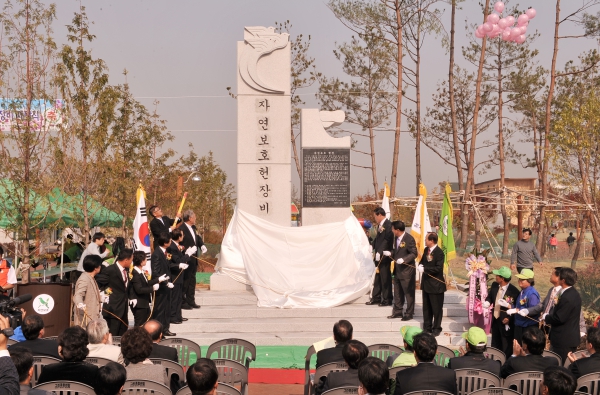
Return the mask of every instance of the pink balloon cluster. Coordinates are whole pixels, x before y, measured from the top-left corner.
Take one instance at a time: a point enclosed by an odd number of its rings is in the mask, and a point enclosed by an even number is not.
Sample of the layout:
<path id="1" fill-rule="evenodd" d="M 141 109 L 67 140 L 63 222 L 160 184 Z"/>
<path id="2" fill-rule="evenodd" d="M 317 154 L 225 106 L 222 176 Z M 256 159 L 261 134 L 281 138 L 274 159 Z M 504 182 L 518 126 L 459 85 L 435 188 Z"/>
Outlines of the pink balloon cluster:
<path id="1" fill-rule="evenodd" d="M 499 36 L 505 41 L 521 44 L 526 40 L 526 34 L 529 21 L 535 18 L 537 12 L 532 8 L 528 9 L 524 14 L 519 15 L 517 19 L 513 16 L 500 17 L 506 7 L 502 1 L 497 1 L 494 6 L 494 10 L 499 14 L 492 13 L 488 15 L 485 23 L 478 26 L 475 32 L 475 37 L 480 38 L 486 36 L 489 38 L 495 38 Z"/>

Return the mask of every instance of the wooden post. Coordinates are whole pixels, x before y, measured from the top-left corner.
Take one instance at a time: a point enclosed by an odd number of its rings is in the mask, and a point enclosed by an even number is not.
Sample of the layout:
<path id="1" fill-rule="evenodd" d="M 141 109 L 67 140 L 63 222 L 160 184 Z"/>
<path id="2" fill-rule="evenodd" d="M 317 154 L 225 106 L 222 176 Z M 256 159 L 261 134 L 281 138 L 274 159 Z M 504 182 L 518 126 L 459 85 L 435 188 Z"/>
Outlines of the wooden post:
<path id="1" fill-rule="evenodd" d="M 518 240 L 521 240 L 523 236 L 523 208 L 522 210 L 523 199 L 522 195 L 518 195 L 517 198 L 517 203 L 518 231 Z"/>

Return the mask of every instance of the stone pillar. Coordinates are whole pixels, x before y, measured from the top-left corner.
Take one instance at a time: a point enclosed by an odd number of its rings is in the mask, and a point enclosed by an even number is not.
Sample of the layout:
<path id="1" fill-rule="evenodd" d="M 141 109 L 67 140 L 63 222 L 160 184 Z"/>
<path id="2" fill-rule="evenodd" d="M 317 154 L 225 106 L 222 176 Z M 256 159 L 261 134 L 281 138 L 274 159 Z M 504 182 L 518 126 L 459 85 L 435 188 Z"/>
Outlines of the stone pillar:
<path id="1" fill-rule="evenodd" d="M 302 109 L 301 114 L 301 135 L 303 176 L 302 177 L 302 225 L 315 225 L 343 221 L 351 215 L 350 204 L 350 158 L 351 138 L 348 136 L 337 138 L 330 136 L 325 129 L 342 123 L 346 117 L 343 111 L 320 111 L 316 109 Z"/>
<path id="2" fill-rule="evenodd" d="M 289 34 L 276 34 L 273 27 L 244 27 L 244 41 L 238 42 L 238 62 L 237 95 L 238 107 L 237 161 L 238 208 L 253 215 L 259 216 L 275 224 L 286 226 L 291 226 L 291 166 L 290 135 L 291 119 L 290 74 L 291 66 Z"/>

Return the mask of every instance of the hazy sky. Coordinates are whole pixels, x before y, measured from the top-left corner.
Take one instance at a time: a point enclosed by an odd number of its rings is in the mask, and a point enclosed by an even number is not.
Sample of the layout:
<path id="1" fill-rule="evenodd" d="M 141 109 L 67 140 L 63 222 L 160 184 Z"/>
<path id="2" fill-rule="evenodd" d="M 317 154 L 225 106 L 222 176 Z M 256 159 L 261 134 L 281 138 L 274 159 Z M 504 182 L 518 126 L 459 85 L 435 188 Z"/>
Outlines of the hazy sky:
<path id="1" fill-rule="evenodd" d="M 337 44 L 348 40 L 352 34 L 334 16 L 323 0 L 249 0 L 243 1 L 161 0 L 81 0 L 93 24 L 92 31 L 97 37 L 92 45 L 93 55 L 107 61 L 113 85 L 124 82 L 122 71 L 127 68 L 131 92 L 152 110 L 154 97 L 160 101 L 158 111 L 176 138 L 169 146 L 182 153 L 188 152 L 188 143 L 193 143 L 196 153 L 203 155 L 213 150 L 216 160 L 226 172 L 231 183 L 236 184 L 236 102 L 227 95 L 226 87 L 231 86 L 235 92 L 236 60 L 236 41 L 243 40 L 243 26 L 274 26 L 274 22 L 289 20 L 293 24 L 292 35 L 301 33 L 312 37 L 310 53 L 316 60 L 317 69 L 328 76 L 342 76 L 341 66 L 331 52 Z M 440 81 L 447 78 L 448 57 L 438 38 L 428 37 L 425 42 L 422 72 L 424 106 L 429 105 L 431 95 Z M 539 15 L 530 23 L 529 32 L 536 29 L 542 34 L 534 46 L 540 50 L 539 63 L 549 68 L 552 52 L 552 41 L 555 2 L 550 0 L 511 1 L 523 8 L 535 7 Z M 400 164 L 397 195 L 412 196 L 415 190 L 415 175 L 414 142 L 408 134 L 403 134 L 401 140 Z M 456 169 L 446 165 L 424 146 L 422 150 L 423 180 L 430 190 L 443 180 L 456 181 Z M 482 15 L 477 0 L 466 0 L 457 15 L 457 63 L 464 67 L 470 67 L 461 56 L 460 47 L 468 42 L 464 22 L 481 23 Z M 386 177 L 389 182 L 391 171 L 393 132 L 380 132 L 377 137 L 377 162 L 380 187 Z M 60 44 L 65 42 L 66 27 L 80 3 L 74 0 L 58 0 L 57 4 L 57 20 L 54 27 L 56 41 Z M 559 67 L 585 50 L 596 47 L 595 40 L 582 40 L 561 41 Z M 372 191 L 371 171 L 352 167 L 351 190 L 352 196 Z M 517 166 L 508 166 L 507 177 L 536 177 L 535 171 Z M 302 91 L 308 108 L 318 107 L 313 94 L 318 90 L 315 86 Z M 497 169 L 492 169 L 486 174 L 476 176 L 477 182 L 500 177 Z M 564 14 L 576 6 L 581 0 L 562 1 Z M 353 152 L 352 162 L 367 166 L 368 158 Z M 532 154 L 531 144 L 518 143 L 519 136 L 514 141 L 523 153 Z M 449 6 L 440 2 L 439 8 L 446 9 L 443 18 L 448 28 L 450 15 Z M 368 150 L 366 140 L 359 142 L 359 149 Z M 299 187 L 298 174 L 293 170 L 293 182 Z M 402 130 L 407 130 L 404 119 Z"/>

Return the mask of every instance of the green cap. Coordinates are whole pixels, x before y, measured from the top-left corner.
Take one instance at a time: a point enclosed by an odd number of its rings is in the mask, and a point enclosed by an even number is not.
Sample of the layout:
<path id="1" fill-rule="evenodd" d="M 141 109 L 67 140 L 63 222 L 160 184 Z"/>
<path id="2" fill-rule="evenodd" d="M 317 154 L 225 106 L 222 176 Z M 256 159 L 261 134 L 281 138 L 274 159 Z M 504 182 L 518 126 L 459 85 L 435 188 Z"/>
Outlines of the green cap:
<path id="1" fill-rule="evenodd" d="M 418 334 L 422 333 L 422 329 L 417 327 L 411 326 L 402 326 L 400 330 L 401 333 L 404 341 L 410 346 L 412 347 L 413 345 L 414 336 Z"/>
<path id="2" fill-rule="evenodd" d="M 467 332 L 463 333 L 462 337 L 470 344 L 474 346 L 481 346 L 487 344 L 487 336 L 484 330 L 475 326 L 470 328 Z"/>
<path id="3" fill-rule="evenodd" d="M 530 280 L 534 278 L 534 274 L 533 270 L 529 269 L 523 269 L 520 274 L 517 274 L 516 277 L 520 279 L 523 279 Z"/>
<path id="4" fill-rule="evenodd" d="M 496 275 L 500 276 L 506 279 L 511 278 L 512 274 L 510 269 L 508 267 L 504 266 L 503 266 L 497 270 L 493 270 L 492 272 L 495 276 Z"/>

